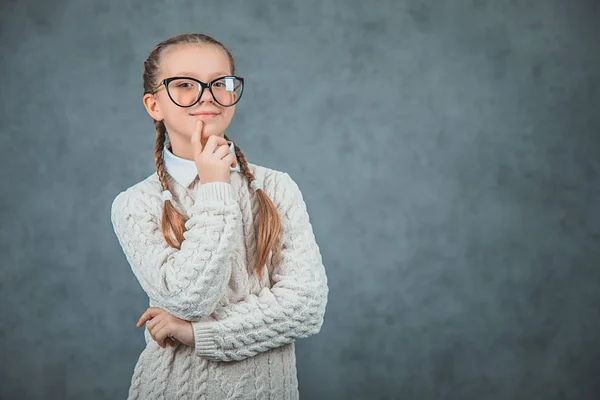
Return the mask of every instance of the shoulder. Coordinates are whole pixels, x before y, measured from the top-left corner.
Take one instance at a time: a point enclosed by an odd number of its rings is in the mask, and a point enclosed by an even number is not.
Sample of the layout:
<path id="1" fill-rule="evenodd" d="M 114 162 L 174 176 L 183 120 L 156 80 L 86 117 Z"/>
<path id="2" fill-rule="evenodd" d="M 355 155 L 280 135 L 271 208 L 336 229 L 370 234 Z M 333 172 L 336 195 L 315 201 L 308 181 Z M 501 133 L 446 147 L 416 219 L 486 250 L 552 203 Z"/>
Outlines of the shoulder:
<path id="1" fill-rule="evenodd" d="M 266 191 L 276 191 L 279 186 L 284 186 L 295 185 L 295 183 L 291 176 L 287 172 L 251 163 L 247 163 L 250 170 L 256 179 L 262 184 Z"/>
<path id="2" fill-rule="evenodd" d="M 115 219 L 115 216 L 128 209 L 132 211 L 150 210 L 162 206 L 161 187 L 156 171 L 146 178 L 128 187 L 121 191 L 113 198 L 111 206 L 111 217 Z"/>
<path id="3" fill-rule="evenodd" d="M 258 181 L 262 184 L 263 188 L 267 194 L 275 204 L 283 202 L 286 200 L 302 200 L 302 195 L 298 185 L 288 172 L 278 170 L 255 164 L 248 163 L 250 170 Z"/>

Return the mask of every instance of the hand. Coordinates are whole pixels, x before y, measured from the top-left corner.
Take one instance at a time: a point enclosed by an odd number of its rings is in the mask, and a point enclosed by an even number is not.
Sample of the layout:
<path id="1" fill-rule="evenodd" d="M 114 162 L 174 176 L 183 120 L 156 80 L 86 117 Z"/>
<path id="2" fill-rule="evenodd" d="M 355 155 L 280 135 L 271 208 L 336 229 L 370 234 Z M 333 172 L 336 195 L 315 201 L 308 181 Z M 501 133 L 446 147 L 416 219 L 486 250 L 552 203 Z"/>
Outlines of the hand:
<path id="1" fill-rule="evenodd" d="M 192 152 L 201 183 L 216 182 L 218 181 L 230 183 L 230 167 L 235 167 L 237 163 L 236 157 L 231 152 L 226 139 L 220 136 L 212 135 L 207 140 L 204 149 L 201 143 L 202 132 L 204 125 L 203 120 L 198 120 L 196 124 L 196 128 L 193 133 L 191 139 Z"/>
<path id="2" fill-rule="evenodd" d="M 137 322 L 136 327 L 142 327 L 147 320 L 146 327 L 149 331 L 152 337 L 160 346 L 164 348 L 168 345 L 174 347 L 180 342 L 192 347 L 194 346 L 194 334 L 191 322 L 180 319 L 157 307 L 150 307 L 145 311 Z"/>

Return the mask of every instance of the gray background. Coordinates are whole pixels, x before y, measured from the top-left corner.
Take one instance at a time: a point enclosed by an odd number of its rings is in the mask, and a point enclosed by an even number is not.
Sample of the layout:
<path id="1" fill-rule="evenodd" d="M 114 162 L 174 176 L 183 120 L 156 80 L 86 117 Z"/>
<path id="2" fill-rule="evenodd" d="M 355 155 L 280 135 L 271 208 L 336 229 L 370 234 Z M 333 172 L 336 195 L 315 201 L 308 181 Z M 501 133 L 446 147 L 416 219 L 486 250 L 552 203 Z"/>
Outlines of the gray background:
<path id="1" fill-rule="evenodd" d="M 1 161 L 0 399 L 125 399 L 134 366 L 145 342 L 135 323 L 147 306 L 147 299 L 128 266 L 110 224 L 110 204 L 117 193 L 153 173 L 153 126 L 141 103 L 141 65 L 154 44 L 179 32 L 196 31 L 210 34 L 230 47 L 248 84 L 229 131 L 252 162 L 288 172 L 302 188 L 329 278 L 330 294 L 325 322 L 320 334 L 297 342 L 299 386 L 302 399 L 593 399 L 600 390 L 600 307 L 600 136 L 600 7 L 597 1 L 292 1 L 28 1 L 2 1 L 0 25 Z"/>

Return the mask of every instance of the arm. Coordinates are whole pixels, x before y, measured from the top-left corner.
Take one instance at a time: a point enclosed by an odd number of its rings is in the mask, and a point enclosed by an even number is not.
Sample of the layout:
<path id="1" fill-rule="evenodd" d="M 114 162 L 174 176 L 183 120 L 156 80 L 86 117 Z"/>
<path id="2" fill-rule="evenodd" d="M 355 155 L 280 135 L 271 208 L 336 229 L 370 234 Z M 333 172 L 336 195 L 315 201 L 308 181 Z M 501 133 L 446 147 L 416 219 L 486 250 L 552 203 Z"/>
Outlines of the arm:
<path id="1" fill-rule="evenodd" d="M 217 309 L 213 315 L 191 322 L 194 333 L 195 355 L 215 361 L 238 361 L 266 351 L 318 333 L 322 327 L 328 294 L 327 279 L 320 252 L 316 243 L 306 206 L 299 188 L 286 172 L 279 177 L 272 199 L 278 207 L 283 227 L 283 238 L 281 260 L 272 273 L 274 283 L 271 289 L 265 288 L 257 295 L 250 294 L 245 300 Z"/>
<path id="2" fill-rule="evenodd" d="M 130 192 L 121 192 L 113 201 L 111 209 L 111 220 L 118 240 L 135 275 L 145 292 L 163 309 L 179 318 L 189 320 L 206 316 L 212 313 L 225 292 L 232 270 L 231 247 L 233 236 L 241 231 L 241 211 L 237 202 L 234 198 L 231 185 L 226 182 L 209 182 L 199 186 L 195 202 L 188 212 L 190 216 L 185 225 L 184 239 L 179 250 L 168 245 L 162 235 L 160 215 L 153 215 L 141 196 L 136 198 Z"/>

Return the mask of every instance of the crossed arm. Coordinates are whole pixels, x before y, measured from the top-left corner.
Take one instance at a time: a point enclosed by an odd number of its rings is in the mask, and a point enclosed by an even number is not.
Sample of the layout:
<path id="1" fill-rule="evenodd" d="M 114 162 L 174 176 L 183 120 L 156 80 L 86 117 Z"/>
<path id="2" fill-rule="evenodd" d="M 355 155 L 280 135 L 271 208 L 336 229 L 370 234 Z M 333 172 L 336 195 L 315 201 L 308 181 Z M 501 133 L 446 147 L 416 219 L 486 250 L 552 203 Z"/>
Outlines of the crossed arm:
<path id="1" fill-rule="evenodd" d="M 215 308 L 223 295 L 231 273 L 232 263 L 229 259 L 232 237 L 236 229 L 241 230 L 241 211 L 231 192 L 231 186 L 226 183 L 208 183 L 200 186 L 196 202 L 190 209 L 191 218 L 187 221 L 181 250 L 173 249 L 166 244 L 159 229 L 160 225 L 145 207 L 127 196 L 117 197 L 113 203 L 112 218 L 116 233 L 135 274 L 146 293 L 166 311 L 180 318 L 191 322 L 194 335 L 195 355 L 216 361 L 237 361 L 318 333 L 323 323 L 328 294 L 327 278 L 304 200 L 299 188 L 287 173 L 277 173 L 271 188 L 266 189 L 279 211 L 283 229 L 283 238 L 280 262 L 275 267 L 272 274 L 273 287 L 263 289 L 258 295 L 250 294 L 243 301 Z"/>

